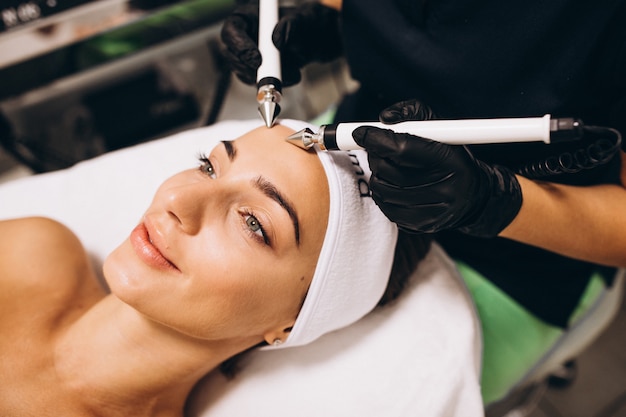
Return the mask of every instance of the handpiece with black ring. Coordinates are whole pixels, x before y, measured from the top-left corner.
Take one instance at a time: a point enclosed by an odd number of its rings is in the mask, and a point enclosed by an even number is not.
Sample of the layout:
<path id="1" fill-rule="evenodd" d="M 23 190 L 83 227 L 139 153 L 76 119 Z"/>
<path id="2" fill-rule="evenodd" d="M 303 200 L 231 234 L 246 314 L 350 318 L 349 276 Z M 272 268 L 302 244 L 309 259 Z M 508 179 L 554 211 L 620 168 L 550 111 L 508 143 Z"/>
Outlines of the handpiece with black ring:
<path id="1" fill-rule="evenodd" d="M 353 140 L 352 133 L 356 128 L 363 126 L 370 126 L 391 130 L 397 133 L 406 133 L 448 144 L 459 145 L 534 142 L 555 143 L 580 139 L 583 134 L 583 122 L 574 118 L 552 118 L 549 114 L 542 117 L 437 120 L 409 121 L 392 124 L 386 124 L 379 122 L 353 122 L 323 125 L 316 133 L 307 128 L 287 137 L 287 141 L 303 149 L 308 149 L 317 144 L 321 150 L 352 150 L 363 149 Z"/>

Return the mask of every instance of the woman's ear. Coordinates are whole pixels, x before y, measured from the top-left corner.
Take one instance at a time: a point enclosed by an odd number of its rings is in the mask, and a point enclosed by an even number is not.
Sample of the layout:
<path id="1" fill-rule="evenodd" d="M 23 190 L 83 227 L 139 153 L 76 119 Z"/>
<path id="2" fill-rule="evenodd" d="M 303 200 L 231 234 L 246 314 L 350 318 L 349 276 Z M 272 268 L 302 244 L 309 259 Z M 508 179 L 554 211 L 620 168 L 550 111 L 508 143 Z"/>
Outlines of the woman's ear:
<path id="1" fill-rule="evenodd" d="M 289 334 L 293 327 L 294 322 L 290 322 L 287 326 L 281 326 L 281 328 L 267 332 L 264 336 L 264 339 L 267 344 L 276 346 L 281 344 L 285 342 Z"/>

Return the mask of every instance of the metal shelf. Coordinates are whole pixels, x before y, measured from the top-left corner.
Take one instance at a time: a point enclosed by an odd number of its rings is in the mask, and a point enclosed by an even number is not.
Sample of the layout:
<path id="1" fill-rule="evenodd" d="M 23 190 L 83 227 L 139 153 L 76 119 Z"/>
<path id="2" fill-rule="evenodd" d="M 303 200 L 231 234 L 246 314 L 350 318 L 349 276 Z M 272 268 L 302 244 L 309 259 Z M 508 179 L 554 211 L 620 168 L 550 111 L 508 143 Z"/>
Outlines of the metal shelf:
<path id="1" fill-rule="evenodd" d="M 127 58 L 156 46 L 203 31 L 221 21 L 234 8 L 234 0 L 189 0 L 163 6 L 164 1 L 151 1 L 146 3 L 161 4 L 161 7 L 148 10 L 139 8 L 140 2 L 136 0 L 107 0 L 93 2 L 22 27 L 0 34 L 0 83 L 0 100 L 12 98 L 62 79 L 120 59 Z M 113 26 L 92 24 L 95 33 L 83 33 L 61 40 L 62 36 L 55 33 L 64 25 L 74 25 L 80 21 L 85 22 L 86 16 L 95 14 L 105 22 L 115 22 Z M 46 19 L 60 20 L 59 26 L 50 33 L 43 28 L 56 27 Z M 43 37 L 44 41 L 33 40 L 33 36 Z M 20 37 L 25 44 L 20 44 Z"/>
<path id="2" fill-rule="evenodd" d="M 38 173 L 58 169 L 101 153 L 149 140 L 186 128 L 213 122 L 217 116 L 230 75 L 217 51 L 217 39 L 222 19 L 234 9 L 234 0 L 112 0 L 91 2 L 0 33 L 0 60 L 5 64 L 0 66 L 0 118 L 6 122 L 0 125 L 0 146 Z M 49 36 L 49 27 L 73 24 L 89 15 L 116 22 L 111 26 L 94 26 L 93 33 L 61 43 L 50 40 L 44 48 L 25 47 L 20 59 L 11 61 L 5 51 L 19 48 L 15 40 L 22 36 Z M 116 6 L 124 19 L 107 19 L 103 10 L 114 11 Z M 141 8 L 141 1 L 149 4 L 152 9 Z"/>
<path id="3" fill-rule="evenodd" d="M 52 51 L 136 21 L 151 14 L 164 7 L 179 2 L 174 0 L 147 2 L 152 4 L 147 6 L 132 0 L 13 0 L 0 5 L 0 48 L 3 52 L 0 56 L 0 69 Z"/>

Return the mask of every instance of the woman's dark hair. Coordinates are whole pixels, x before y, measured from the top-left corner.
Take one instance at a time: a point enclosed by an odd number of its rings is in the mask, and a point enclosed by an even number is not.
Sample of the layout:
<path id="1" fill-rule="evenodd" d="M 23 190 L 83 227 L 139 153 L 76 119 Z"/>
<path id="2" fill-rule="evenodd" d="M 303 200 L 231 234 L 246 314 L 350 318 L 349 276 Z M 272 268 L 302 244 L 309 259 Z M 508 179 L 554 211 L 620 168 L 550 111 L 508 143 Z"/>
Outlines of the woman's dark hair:
<path id="1" fill-rule="evenodd" d="M 378 303 L 378 306 L 384 306 L 397 299 L 406 287 L 412 274 L 415 272 L 419 263 L 426 255 L 429 251 L 432 239 L 429 235 L 419 234 L 413 234 L 399 230 L 394 255 L 394 259 L 390 276 L 386 289 Z M 219 369 L 228 379 L 234 377 L 237 372 L 240 359 L 245 353 L 258 347 L 268 345 L 264 342 L 261 343 L 246 350 L 232 357 L 221 363 Z"/>
<path id="2" fill-rule="evenodd" d="M 419 263 L 426 255 L 429 251 L 432 239 L 430 235 L 420 234 L 415 234 L 399 230 L 390 277 L 385 291 L 377 306 L 383 306 L 398 298 L 406 286 L 411 276 L 416 270 Z"/>

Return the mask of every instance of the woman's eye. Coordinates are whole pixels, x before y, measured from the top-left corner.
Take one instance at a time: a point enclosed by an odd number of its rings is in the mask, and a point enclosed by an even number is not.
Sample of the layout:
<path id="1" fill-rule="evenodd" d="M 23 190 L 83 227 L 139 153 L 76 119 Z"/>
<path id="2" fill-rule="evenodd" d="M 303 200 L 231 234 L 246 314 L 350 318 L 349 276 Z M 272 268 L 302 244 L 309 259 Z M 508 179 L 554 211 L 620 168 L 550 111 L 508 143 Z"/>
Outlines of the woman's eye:
<path id="1" fill-rule="evenodd" d="M 249 231 L 253 233 L 257 239 L 262 240 L 264 243 L 269 245 L 269 240 L 262 225 L 257 218 L 253 215 L 248 213 L 245 217 L 245 221 Z"/>
<path id="2" fill-rule="evenodd" d="M 200 162 L 199 170 L 206 175 L 213 179 L 217 178 L 216 177 L 215 171 L 209 159 L 205 156 L 201 156 L 198 158 Z"/>

